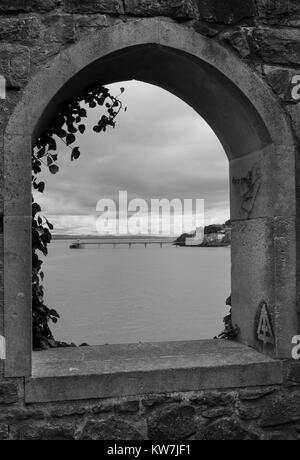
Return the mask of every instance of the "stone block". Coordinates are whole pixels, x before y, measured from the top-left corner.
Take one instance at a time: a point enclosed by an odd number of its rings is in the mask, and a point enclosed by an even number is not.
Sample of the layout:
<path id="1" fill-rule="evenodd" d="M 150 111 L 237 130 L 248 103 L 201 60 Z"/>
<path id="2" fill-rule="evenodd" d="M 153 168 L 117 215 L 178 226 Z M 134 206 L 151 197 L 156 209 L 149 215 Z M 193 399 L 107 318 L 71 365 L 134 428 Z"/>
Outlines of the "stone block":
<path id="1" fill-rule="evenodd" d="M 141 16 L 145 17 L 150 16 L 166 16 L 182 20 L 186 19 L 193 19 L 197 17 L 196 5 L 194 0 L 167 0 L 169 1 L 161 0 L 125 0 L 125 13 L 134 16 Z"/>
<path id="2" fill-rule="evenodd" d="M 105 420 L 94 420 L 88 421 L 84 427 L 80 437 L 81 440 L 140 440 L 145 439 L 140 431 L 130 422 L 115 417 L 111 417 Z"/>
<path id="3" fill-rule="evenodd" d="M 12 88 L 17 89 L 21 88 L 28 82 L 30 71 L 30 52 L 29 48 L 21 45 L 1 44 L 0 47 L 0 74 L 4 76 L 6 80 L 6 89 L 8 90 Z M 3 105 L 5 102 L 3 100 Z"/>
<path id="4" fill-rule="evenodd" d="M 161 395 L 163 396 L 150 397 L 142 400 L 142 406 L 146 409 L 151 409 L 156 408 L 159 406 L 163 406 L 163 405 L 180 403 L 182 401 L 182 397 L 181 396 L 175 397 L 165 396 Z"/>
<path id="5" fill-rule="evenodd" d="M 54 14 L 50 16 L 46 16 L 42 17 L 41 29 L 41 33 L 42 39 L 44 44 L 54 44 L 58 43 L 67 44 L 73 43 L 76 41 L 75 32 L 75 23 L 74 18 L 70 15 L 63 14 Z"/>
<path id="6" fill-rule="evenodd" d="M 75 433 L 75 429 L 73 425 L 69 423 L 64 423 L 60 424 L 53 421 L 50 421 L 46 423 L 32 424 L 25 424 L 18 427 L 14 435 L 15 439 L 22 440 L 44 440 L 42 441 L 51 440 L 74 440 Z"/>
<path id="7" fill-rule="evenodd" d="M 0 441 L 4 440 L 8 440 L 9 438 L 9 428 L 7 424 L 0 424 Z"/>
<path id="8" fill-rule="evenodd" d="M 292 88 L 293 90 L 292 80 L 294 76 L 299 74 L 300 72 L 294 69 L 265 65 L 264 68 L 264 72 L 267 80 L 272 89 L 279 98 L 283 101 L 287 103 L 296 103 L 292 96 Z"/>
<path id="9" fill-rule="evenodd" d="M 299 65 L 300 59 L 300 29 L 276 28 L 269 28 L 263 27 L 255 29 L 253 35 L 260 54 L 264 62 L 274 64 L 295 65 Z"/>
<path id="10" fill-rule="evenodd" d="M 291 338 L 296 335 L 298 331 L 297 326 L 297 310 L 296 297 L 297 293 L 296 250 L 296 225 L 295 218 L 291 218 L 277 217 L 274 223 L 274 239 L 275 273 L 274 283 L 275 287 L 275 321 L 274 325 L 276 337 L 277 347 L 283 351 L 286 357 L 291 357 Z"/>
<path id="11" fill-rule="evenodd" d="M 278 146 L 273 146 L 260 151 L 232 161 L 230 163 L 231 216 L 232 220 L 241 220 L 249 218 L 271 217 L 276 215 L 289 216 L 295 216 L 296 212 L 295 179 L 295 161 L 296 151 L 294 147 Z"/>
<path id="12" fill-rule="evenodd" d="M 278 16 L 280 20 L 283 16 L 288 15 L 288 16 L 297 14 L 298 12 L 300 15 L 300 5 L 298 0 L 257 0 L 257 4 L 259 16 L 271 18 Z"/>
<path id="13" fill-rule="evenodd" d="M 32 336 L 31 335 L 32 322 L 31 307 L 32 300 L 31 289 L 31 261 L 32 257 L 31 250 L 31 237 L 32 217 L 15 217 L 11 216 L 4 219 L 4 247 L 6 248 L 5 255 L 4 273 L 5 277 L 5 329 L 7 358 L 5 364 L 5 375 L 8 377 L 22 377 L 31 375 Z"/>
<path id="14" fill-rule="evenodd" d="M 211 408 L 222 406 L 233 405 L 235 401 L 235 394 L 231 393 L 221 393 L 216 391 L 212 391 L 210 392 L 206 392 L 191 398 L 191 401 L 195 404 L 199 405 L 200 406 L 204 406 L 213 407 Z"/>
<path id="15" fill-rule="evenodd" d="M 276 388 L 272 387 L 267 388 L 269 387 L 264 388 L 262 387 L 263 388 L 253 389 L 244 389 L 239 392 L 239 399 L 242 401 L 255 401 L 260 400 L 271 394 L 273 394 L 276 390 Z"/>
<path id="16" fill-rule="evenodd" d="M 300 146 L 300 103 L 299 103 L 295 105 L 290 105 L 286 106 L 286 109 L 291 119 L 292 126 L 294 131 L 295 135 L 297 138 L 299 144 Z"/>
<path id="17" fill-rule="evenodd" d="M 69 13 L 87 13 L 91 14 L 95 13 L 114 14 L 120 14 L 124 13 L 123 8 L 122 0 L 84 0 L 86 1 L 78 0 L 63 0 L 63 10 Z"/>
<path id="18" fill-rule="evenodd" d="M 227 31 L 225 30 L 224 34 L 222 34 L 222 39 L 227 43 L 243 58 L 250 56 L 253 51 L 251 35 L 252 35 L 252 29 L 250 29 L 241 27 L 235 30 Z"/>
<path id="19" fill-rule="evenodd" d="M 254 0 L 221 0 L 223 1 L 215 0 L 197 0 L 199 12 L 199 17 L 204 20 L 211 22 L 222 23 L 227 25 L 231 25 L 239 23 L 240 21 L 252 18 L 256 15 L 256 8 Z"/>
<path id="20" fill-rule="evenodd" d="M 300 393 L 290 394 L 291 395 L 286 394 L 279 397 L 274 397 L 272 401 L 268 405 L 263 412 L 262 417 L 260 421 L 260 425 L 265 428 L 268 427 L 273 427 L 293 422 L 296 422 L 300 420 Z"/>
<path id="21" fill-rule="evenodd" d="M 31 215 L 31 177 L 32 173 L 31 164 L 31 139 L 21 136 L 7 136 L 5 140 L 4 151 L 5 149 L 4 166 L 4 189 L 5 193 L 4 212 L 6 216 L 18 216 Z"/>
<path id="22" fill-rule="evenodd" d="M 257 339 L 257 329 L 258 325 L 256 322 L 259 305 L 263 301 L 267 302 L 273 320 L 274 298 L 274 284 L 273 227 L 273 219 L 253 219 L 253 220 L 233 222 L 232 235 L 232 304 L 233 326 L 237 325 L 240 329 L 240 333 L 239 340 L 249 346 L 256 348 L 260 348 L 260 344 Z"/>
<path id="23" fill-rule="evenodd" d="M 26 13 L 39 11 L 40 12 L 49 12 L 59 6 L 61 0 L 1 0 L 0 7 L 0 13 L 14 14 L 19 13 Z"/>
<path id="24" fill-rule="evenodd" d="M 24 45 L 31 45 L 37 42 L 40 38 L 40 23 L 37 17 L 24 17 L 26 18 L 0 16 L 0 42 L 14 43 L 18 42 Z"/>
<path id="25" fill-rule="evenodd" d="M 148 435 L 149 439 L 158 440 L 178 440 L 187 438 L 196 432 L 195 409 L 189 406 L 183 406 L 181 407 L 176 407 L 169 409 L 159 411 L 148 418 Z"/>
<path id="26" fill-rule="evenodd" d="M 246 421 L 255 420 L 259 419 L 262 413 L 262 409 L 260 407 L 247 404 L 244 404 L 240 406 L 238 410 L 238 414 L 240 419 Z"/>
<path id="27" fill-rule="evenodd" d="M 17 384 L 9 382 L 0 382 L 0 405 L 7 405 L 16 403 L 18 400 L 18 388 Z"/>
<path id="28" fill-rule="evenodd" d="M 197 439 L 202 440 L 207 440 L 211 441 L 218 440 L 246 440 L 250 438 L 246 430 L 242 427 L 240 423 L 234 419 L 226 417 L 220 419 L 209 424 L 202 432 L 197 435 Z"/>

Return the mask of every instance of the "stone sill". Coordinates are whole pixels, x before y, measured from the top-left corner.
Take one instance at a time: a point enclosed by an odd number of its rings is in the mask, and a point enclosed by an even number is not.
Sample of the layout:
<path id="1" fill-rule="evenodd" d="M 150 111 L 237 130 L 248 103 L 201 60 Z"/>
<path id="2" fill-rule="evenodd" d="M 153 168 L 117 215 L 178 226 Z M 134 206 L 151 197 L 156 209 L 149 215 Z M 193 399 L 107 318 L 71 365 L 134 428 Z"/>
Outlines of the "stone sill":
<path id="1" fill-rule="evenodd" d="M 282 384 L 282 364 L 243 345 L 234 342 L 212 340 L 202 341 L 112 345 L 51 350 L 33 353 L 33 376 L 25 381 L 25 403 L 34 403 L 131 396 L 143 394 L 197 391 L 211 389 L 239 388 L 255 386 L 278 385 Z"/>

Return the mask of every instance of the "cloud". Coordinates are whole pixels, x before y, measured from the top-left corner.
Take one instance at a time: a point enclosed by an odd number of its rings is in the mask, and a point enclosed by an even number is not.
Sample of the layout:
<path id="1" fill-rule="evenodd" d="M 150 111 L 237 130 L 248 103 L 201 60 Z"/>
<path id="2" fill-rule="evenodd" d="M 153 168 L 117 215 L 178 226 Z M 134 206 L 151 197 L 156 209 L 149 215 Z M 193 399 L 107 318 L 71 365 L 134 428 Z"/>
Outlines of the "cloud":
<path id="1" fill-rule="evenodd" d="M 54 176 L 45 170 L 42 177 L 46 182 L 45 194 L 37 197 L 45 214 L 55 216 L 56 231 L 72 231 L 72 221 L 66 216 L 91 216 L 85 221 L 73 220 L 74 231 L 83 228 L 91 230 L 95 228 L 93 218 L 98 200 L 105 198 L 116 199 L 120 190 L 127 190 L 129 198 L 143 198 L 147 200 L 154 198 L 197 198 L 205 199 L 206 217 L 209 223 L 227 219 L 229 215 L 229 194 L 228 161 L 219 140 L 204 120 L 191 108 L 179 99 L 162 89 L 143 83 L 134 81 L 110 85 L 112 94 L 118 94 L 121 86 L 126 88 L 122 98 L 129 111 L 119 114 L 116 128 L 100 135 L 93 132 L 92 127 L 99 118 L 98 109 L 88 111 L 88 130 L 77 140 L 83 154 L 78 161 L 70 163 L 70 152 L 64 145 L 60 145 L 60 173 Z"/>

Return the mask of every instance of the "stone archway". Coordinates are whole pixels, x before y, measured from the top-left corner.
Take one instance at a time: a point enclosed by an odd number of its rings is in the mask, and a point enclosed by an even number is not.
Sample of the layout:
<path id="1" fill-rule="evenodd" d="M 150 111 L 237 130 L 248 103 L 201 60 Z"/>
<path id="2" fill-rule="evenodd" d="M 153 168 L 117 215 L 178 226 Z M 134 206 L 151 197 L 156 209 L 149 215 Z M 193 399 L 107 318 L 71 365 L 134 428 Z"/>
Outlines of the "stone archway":
<path id="1" fill-rule="evenodd" d="M 198 34 L 194 30 L 167 20 L 155 18 L 140 20 L 134 23 L 124 23 L 99 31 L 61 52 L 46 67 L 31 78 L 7 126 L 4 141 L 6 186 L 5 193 L 5 217 L 4 224 L 6 247 L 17 241 L 5 256 L 5 326 L 7 346 L 6 376 L 31 375 L 31 291 L 30 249 L 31 229 L 31 144 L 55 114 L 63 100 L 97 81 L 105 84 L 133 78 L 158 85 L 180 97 L 206 119 L 221 140 L 230 162 L 231 192 L 231 217 L 233 222 L 232 269 L 233 320 L 241 329 L 239 341 L 277 357 L 290 357 L 290 338 L 297 333 L 296 294 L 296 247 L 295 222 L 296 208 L 295 185 L 295 145 L 286 116 L 277 101 L 258 75 L 251 70 L 226 48 Z M 274 343 L 265 347 L 257 338 L 257 315 L 262 301 L 267 305 L 274 334 Z"/>

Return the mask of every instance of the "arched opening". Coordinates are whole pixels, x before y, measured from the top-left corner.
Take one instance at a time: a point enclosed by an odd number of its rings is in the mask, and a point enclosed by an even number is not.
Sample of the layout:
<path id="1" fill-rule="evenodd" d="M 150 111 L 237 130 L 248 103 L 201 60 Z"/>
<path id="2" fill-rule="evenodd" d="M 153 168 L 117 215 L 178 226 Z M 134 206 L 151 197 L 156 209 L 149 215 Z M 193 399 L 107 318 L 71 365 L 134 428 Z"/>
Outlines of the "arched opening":
<path id="1" fill-rule="evenodd" d="M 52 120 L 64 100 L 98 82 L 104 84 L 135 79 L 161 87 L 176 95 L 193 108 L 207 121 L 219 138 L 230 162 L 231 206 L 231 217 L 233 224 L 232 251 L 232 289 L 233 319 L 240 329 L 239 341 L 271 355 L 283 357 L 290 355 L 290 338 L 297 330 L 294 244 L 285 244 L 286 240 L 295 242 L 295 187 L 293 174 L 295 149 L 289 126 L 276 101 L 257 75 L 221 46 L 181 26 L 157 19 L 141 21 L 134 29 L 126 24 L 98 32 L 94 36 L 75 45 L 53 60 L 53 64 L 35 76 L 26 89 L 23 97 L 10 120 L 6 131 L 5 146 L 7 180 L 6 217 L 5 223 L 6 233 L 25 239 L 30 247 L 30 151 L 32 143 Z M 22 259 L 15 269 L 17 280 L 14 290 L 6 287 L 6 325 L 8 348 L 6 375 L 30 375 L 30 352 L 31 348 L 30 275 L 28 274 L 30 251 L 22 249 Z M 275 338 L 272 344 L 261 342 L 257 333 L 257 315 L 262 302 L 266 303 Z M 27 160 L 17 182 L 9 177 L 11 162 L 16 160 L 24 148 L 24 141 L 27 146 Z M 289 280 L 284 275 L 285 263 L 289 264 Z M 19 330 L 21 339 L 17 344 L 12 338 Z M 6 275 L 8 279 L 12 270 L 7 266 Z M 18 320 L 12 325 L 16 315 Z"/>
<path id="2" fill-rule="evenodd" d="M 122 86 L 126 92 L 120 97 L 128 110 L 118 116 L 116 129 L 100 135 L 93 132 L 92 127 L 97 124 L 103 109 L 91 109 L 87 106 L 86 132 L 76 140 L 82 154 L 77 162 L 71 163 L 69 150 L 61 140 L 58 147 L 60 173 L 53 176 L 45 167 L 40 177 L 46 184 L 45 194 L 36 193 L 36 201 L 42 206 L 42 212 L 54 225 L 54 237 L 43 265 L 46 305 L 59 311 L 60 321 L 52 327 L 56 340 L 94 345 L 120 343 L 163 342 L 186 340 L 212 339 L 224 330 L 223 318 L 230 313 L 224 302 L 230 294 L 230 224 L 224 225 L 229 218 L 229 164 L 220 142 L 209 126 L 197 113 L 178 98 L 158 87 L 133 80 L 107 86 L 113 94 L 118 94 Z M 120 217 L 110 216 L 107 228 L 99 228 L 96 221 L 103 214 L 96 211 L 98 200 L 113 200 L 117 209 L 120 193 L 127 193 L 128 211 L 133 213 L 130 202 L 137 199 L 145 201 L 147 213 L 139 217 L 137 222 L 123 222 L 124 234 L 119 232 Z M 192 246 L 185 240 L 174 246 L 183 233 L 192 233 L 196 230 L 184 200 L 188 200 L 196 213 L 196 200 L 204 203 L 205 216 L 194 214 L 195 222 L 204 219 L 206 234 L 201 248 Z M 177 222 L 170 223 L 169 208 L 173 200 L 179 201 L 179 209 L 175 210 Z M 166 209 L 151 209 L 151 200 L 167 200 Z M 79 241 L 81 250 L 70 250 L 70 244 Z"/>

